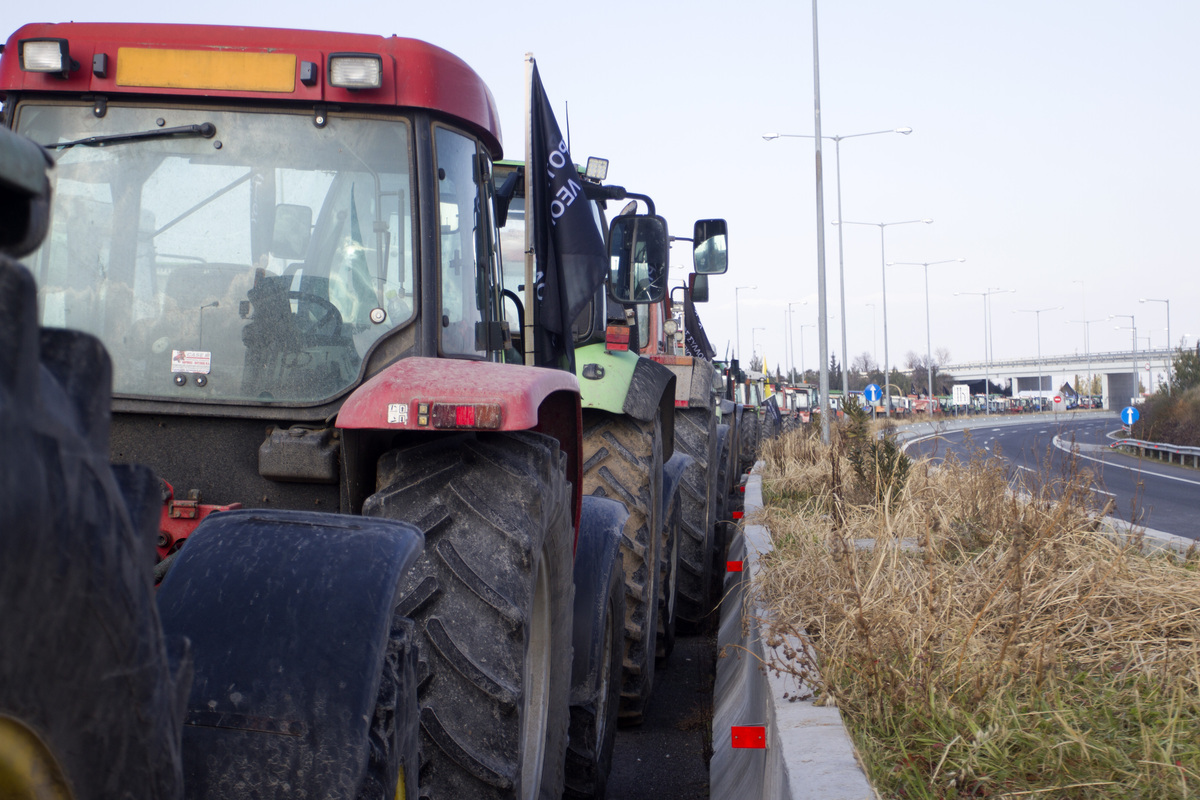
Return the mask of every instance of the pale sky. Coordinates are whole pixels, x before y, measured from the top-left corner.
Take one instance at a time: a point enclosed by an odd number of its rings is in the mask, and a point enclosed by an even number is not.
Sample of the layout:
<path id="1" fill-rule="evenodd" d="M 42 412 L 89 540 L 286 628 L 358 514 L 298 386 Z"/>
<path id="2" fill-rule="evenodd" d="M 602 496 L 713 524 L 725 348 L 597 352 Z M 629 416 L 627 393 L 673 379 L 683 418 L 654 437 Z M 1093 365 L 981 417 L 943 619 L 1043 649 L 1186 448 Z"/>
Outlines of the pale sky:
<path id="1" fill-rule="evenodd" d="M 1197 309 L 1197 178 L 1200 177 L 1200 4 L 1191 0 L 828 0 L 819 7 L 822 132 L 829 137 L 911 126 L 908 137 L 893 133 L 855 138 L 842 142 L 842 211 L 848 221 L 891 222 L 932 217 L 935 223 L 887 227 L 887 261 L 937 262 L 961 257 L 966 261 L 929 267 L 933 349 L 947 348 L 952 362 L 983 359 L 983 298 L 954 293 L 1017 289 L 992 296 L 995 358 L 1036 356 L 1035 315 L 1017 310 L 1063 308 L 1041 313 L 1041 353 L 1051 355 L 1084 351 L 1084 326 L 1071 320 L 1099 320 L 1090 326 L 1092 352 L 1129 349 L 1128 319 L 1105 320 L 1111 314 L 1135 315 L 1140 348 L 1166 345 L 1166 306 L 1138 298 L 1170 299 L 1172 340 L 1200 336 L 1200 309 Z M 521 158 L 525 52 L 536 55 L 546 89 L 565 129 L 569 102 L 572 156 L 581 163 L 590 154 L 611 159 L 609 181 L 652 196 L 676 235 L 690 236 L 692 220 L 716 216 L 730 221 L 730 272 L 711 281 L 712 301 L 699 309 L 714 345 L 722 356 L 736 346 L 735 286 L 758 286 L 740 293 L 741 351 L 747 360 L 755 343 L 770 366 L 785 366 L 785 310 L 789 302 L 809 302 L 795 308 L 797 351 L 801 325 L 817 322 L 814 148 L 811 138 L 763 141 L 763 132 L 810 134 L 814 131 L 811 7 L 808 2 L 319 4 L 311 1 L 169 3 L 128 0 L 111 4 L 63 0 L 26 18 L 19 3 L 5 3 L 0 13 L 4 37 L 27 21 L 147 21 L 332 29 L 423 38 L 460 56 L 488 82 L 500 106 L 507 156 Z M 879 228 L 847 225 L 845 232 L 846 314 L 850 360 L 866 350 L 884 356 Z M 888 335 L 892 363 L 902 363 L 905 352 L 925 353 L 926 329 L 922 267 L 888 266 Z M 840 315 L 834 142 L 825 142 L 826 263 L 830 315 Z M 803 329 L 805 367 L 818 364 L 816 327 Z M 830 319 L 830 353 L 840 354 L 840 319 Z M 676 245 L 673 262 L 691 268 L 687 244 Z"/>

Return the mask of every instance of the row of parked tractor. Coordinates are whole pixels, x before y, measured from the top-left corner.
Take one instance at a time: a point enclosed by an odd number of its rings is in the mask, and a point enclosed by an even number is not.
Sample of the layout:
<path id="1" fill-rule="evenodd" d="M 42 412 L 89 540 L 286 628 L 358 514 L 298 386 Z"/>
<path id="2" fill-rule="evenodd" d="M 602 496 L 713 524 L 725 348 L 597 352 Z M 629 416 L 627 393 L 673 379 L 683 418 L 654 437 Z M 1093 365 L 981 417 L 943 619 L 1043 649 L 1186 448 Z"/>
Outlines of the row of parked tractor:
<path id="1" fill-rule="evenodd" d="M 504 160 L 493 95 L 466 63 L 434 46 L 403 38 L 239 27 L 68 23 L 25 25 L 0 50 L 0 438 L 0 771 L 7 797 L 604 798 L 617 726 L 640 724 L 680 625 L 701 629 L 714 617 L 739 478 L 753 462 L 768 406 L 740 397 L 716 365 L 695 309 L 728 265 L 726 222 L 707 218 L 692 225 L 692 273 L 684 286 L 668 287 L 671 237 L 650 196 L 606 183 L 600 166 L 577 172 L 555 126 L 537 115 L 541 79 L 531 70 L 532 139 L 524 161 Z"/>

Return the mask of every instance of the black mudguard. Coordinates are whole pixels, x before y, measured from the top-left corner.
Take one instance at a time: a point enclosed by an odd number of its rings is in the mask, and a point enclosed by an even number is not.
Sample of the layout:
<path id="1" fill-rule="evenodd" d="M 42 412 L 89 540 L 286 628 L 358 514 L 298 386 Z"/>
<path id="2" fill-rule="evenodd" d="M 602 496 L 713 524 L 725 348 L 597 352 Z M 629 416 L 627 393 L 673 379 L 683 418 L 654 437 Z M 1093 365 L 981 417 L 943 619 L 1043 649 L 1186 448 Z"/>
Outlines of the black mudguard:
<path id="1" fill-rule="evenodd" d="M 664 522 L 669 518 L 670 510 L 685 470 L 694 460 L 691 456 L 680 452 L 674 454 L 664 465 L 663 473 L 662 516 Z"/>
<path id="2" fill-rule="evenodd" d="M 731 483 L 729 469 L 729 458 L 730 434 L 731 426 L 725 423 L 719 423 L 717 427 L 718 480 L 717 484 L 718 498 L 718 512 L 716 518 L 718 522 L 724 518 L 725 505 L 726 497 L 731 488 Z"/>
<path id="3" fill-rule="evenodd" d="M 574 566 L 575 589 L 573 638 L 574 656 L 572 667 L 571 705 L 591 702 L 597 690 L 598 666 L 603 641 L 600 623 L 604 616 L 605 591 L 613 571 L 624 571 L 620 551 L 622 534 L 628 515 L 626 507 L 618 501 L 597 496 L 584 495 Z"/>
<path id="4" fill-rule="evenodd" d="M 313 512 L 245 510 L 213 514 L 195 530 L 159 590 L 158 603 L 165 632 L 190 638 L 196 666 L 184 729 L 184 781 L 187 797 L 355 797 L 367 776 L 384 662 L 390 655 L 397 680 L 392 717 L 399 756 L 411 797 L 416 795 L 418 716 L 416 696 L 416 658 L 411 621 L 394 618 L 399 579 L 423 548 L 423 534 L 414 526 L 396 521 Z"/>
<path id="5" fill-rule="evenodd" d="M 623 405 L 623 412 L 637 420 L 644 421 L 652 420 L 657 409 L 661 412 L 664 461 L 669 460 L 674 451 L 674 405 L 676 376 L 669 368 L 643 356 L 637 360 Z"/>

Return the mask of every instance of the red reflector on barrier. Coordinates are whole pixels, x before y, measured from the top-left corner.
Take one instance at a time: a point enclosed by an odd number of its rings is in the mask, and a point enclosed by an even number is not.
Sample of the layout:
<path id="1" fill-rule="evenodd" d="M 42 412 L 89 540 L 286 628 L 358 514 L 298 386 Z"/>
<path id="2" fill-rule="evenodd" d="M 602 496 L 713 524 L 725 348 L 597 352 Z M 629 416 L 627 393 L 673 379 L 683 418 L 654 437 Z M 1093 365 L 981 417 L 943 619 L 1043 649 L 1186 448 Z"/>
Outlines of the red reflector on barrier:
<path id="1" fill-rule="evenodd" d="M 727 572 L 742 572 L 744 561 L 727 561 Z"/>
<path id="2" fill-rule="evenodd" d="M 765 726 L 731 726 L 731 742 L 733 748 L 766 749 Z"/>
<path id="3" fill-rule="evenodd" d="M 744 511 L 733 511 L 732 514 L 732 519 L 739 520 L 744 518 Z"/>

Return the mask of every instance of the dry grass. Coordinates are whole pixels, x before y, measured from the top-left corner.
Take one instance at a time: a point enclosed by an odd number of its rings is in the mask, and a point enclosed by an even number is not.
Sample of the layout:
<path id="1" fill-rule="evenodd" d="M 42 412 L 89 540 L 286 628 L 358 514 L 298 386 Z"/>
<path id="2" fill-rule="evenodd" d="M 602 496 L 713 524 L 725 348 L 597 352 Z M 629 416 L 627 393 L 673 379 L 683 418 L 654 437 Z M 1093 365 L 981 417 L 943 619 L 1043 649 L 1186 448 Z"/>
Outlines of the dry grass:
<path id="1" fill-rule="evenodd" d="M 1000 463 L 981 458 L 936 469 L 917 461 L 894 492 L 879 492 L 886 475 L 857 476 L 847 456 L 864 436 L 842 428 L 832 449 L 801 430 L 764 446 L 764 517 L 778 548 L 767 560 L 759 590 L 783 629 L 801 633 L 821 662 L 817 690 L 840 706 L 879 793 L 885 797 L 1187 798 L 1200 796 L 1200 581 L 1194 549 L 1184 558 L 1143 555 L 1137 540 L 1117 541 L 1100 532 L 1079 475 L 1028 488 L 1026 498 L 1013 496 Z M 800 655 L 782 668 L 807 673 L 811 667 Z"/>

